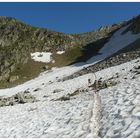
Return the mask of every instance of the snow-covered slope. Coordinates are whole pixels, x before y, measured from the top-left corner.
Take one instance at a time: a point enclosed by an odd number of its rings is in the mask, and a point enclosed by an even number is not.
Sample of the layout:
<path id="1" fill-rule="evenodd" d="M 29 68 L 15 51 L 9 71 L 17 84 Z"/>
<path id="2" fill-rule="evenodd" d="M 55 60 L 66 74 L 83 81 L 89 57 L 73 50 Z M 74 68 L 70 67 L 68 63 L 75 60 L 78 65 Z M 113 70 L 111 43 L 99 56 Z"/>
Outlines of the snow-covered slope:
<path id="1" fill-rule="evenodd" d="M 99 52 L 101 54 L 93 57 L 85 63 L 80 63 L 65 67 L 61 68 L 57 68 L 40 74 L 40 76 L 25 83 L 12 88 L 4 89 L 0 89 L 0 96 L 5 96 L 3 97 L 11 96 L 19 92 L 23 92 L 28 90 L 37 100 L 37 102 L 33 103 L 20 104 L 11 106 L 0 107 L 0 137 L 99 137 L 97 136 L 106 137 L 138 137 L 138 133 L 140 132 L 140 123 L 137 122 L 140 117 L 138 107 L 139 109 L 138 99 L 139 101 L 139 95 L 138 91 L 140 91 L 139 80 L 139 73 L 136 78 L 132 79 L 134 73 L 129 71 L 135 67 L 140 65 L 140 60 L 134 60 L 130 62 L 117 66 L 113 67 L 94 73 L 87 74 L 76 78 L 64 81 L 62 79 L 66 76 L 68 76 L 84 68 L 94 64 L 100 61 L 113 54 L 124 47 L 140 38 L 140 34 L 135 35 L 128 32 L 125 34 L 120 34 L 128 27 L 124 27 L 115 32 L 114 34 L 110 39 Z M 120 83 L 114 87 L 109 88 L 102 90 L 97 93 L 92 89 L 88 87 L 88 86 L 94 83 L 96 77 L 96 81 L 100 78 L 106 80 L 114 76 L 117 72 L 119 75 L 118 79 L 113 79 L 120 82 Z M 132 120 L 132 125 L 128 125 L 128 120 Z M 102 117 L 100 121 L 101 116 L 100 112 L 102 113 Z M 131 86 L 131 84 L 135 85 L 137 86 Z M 101 102 L 99 101 L 101 96 Z M 131 106 L 129 111 L 129 106 Z M 114 112 L 118 110 L 121 111 Z M 126 90 L 131 89 L 128 91 Z"/>
<path id="2" fill-rule="evenodd" d="M 122 49 L 128 45 L 134 42 L 135 41 L 140 38 L 140 33 L 138 34 L 134 34 L 129 31 L 124 34 L 121 34 L 130 26 L 128 25 L 124 27 L 115 32 L 110 39 L 109 42 L 107 42 L 99 52 L 100 55 L 93 57 L 89 60 L 88 59 L 88 63 L 90 63 L 94 62 L 103 60 L 109 56 L 110 56 L 118 51 Z"/>
<path id="3" fill-rule="evenodd" d="M 99 94 L 101 98 L 102 112 L 102 114 L 100 134 L 101 137 L 114 137 L 112 138 L 118 137 L 122 138 L 126 137 L 135 138 L 140 138 L 140 59 L 137 59 L 139 60 L 128 62 L 130 63 L 122 64 L 122 65 L 104 70 L 105 73 L 116 73 L 118 72 L 119 76 L 118 80 L 119 84 L 116 86 L 105 89 L 100 91 Z M 98 73 L 101 74 L 102 76 L 102 73 Z"/>
<path id="4" fill-rule="evenodd" d="M 101 98 L 101 115 L 100 112 L 100 101 L 97 101 L 96 95 L 94 90 L 90 89 L 86 86 L 81 86 L 87 83 L 87 80 L 94 74 L 89 74 L 70 80 L 63 82 L 55 82 L 51 84 L 45 88 L 33 93 L 31 90 L 31 94 L 37 96 L 39 101 L 34 103 L 29 103 L 11 106 L 5 107 L 0 107 L 0 137 L 97 137 L 99 132 L 101 137 L 139 137 L 140 127 L 139 116 L 140 118 L 139 109 L 140 74 L 134 79 L 132 81 L 132 77 L 136 74 L 130 71 L 136 66 L 140 66 L 140 58 L 124 64 L 106 69 L 99 72 L 95 73 L 98 78 L 102 77 L 104 80 L 113 77 L 117 71 L 120 77 L 115 81 L 120 81 L 119 85 L 98 91 Z M 96 119 L 102 116 L 101 123 Z M 57 92 L 53 92 L 55 88 L 60 90 Z M 63 97 L 70 97 L 66 100 L 63 100 Z M 93 79 L 95 78 L 93 75 Z M 78 90 L 80 87 L 80 91 Z"/>

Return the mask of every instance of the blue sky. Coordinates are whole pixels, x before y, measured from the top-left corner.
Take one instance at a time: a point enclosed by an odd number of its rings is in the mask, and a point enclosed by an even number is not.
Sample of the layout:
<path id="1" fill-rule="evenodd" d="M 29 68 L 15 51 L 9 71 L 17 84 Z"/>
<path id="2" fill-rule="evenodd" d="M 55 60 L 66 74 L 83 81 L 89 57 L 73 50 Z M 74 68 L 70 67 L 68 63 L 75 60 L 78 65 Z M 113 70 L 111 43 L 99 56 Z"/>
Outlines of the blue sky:
<path id="1" fill-rule="evenodd" d="M 94 3 L 96 2 L 88 3 L 49 3 L 45 2 L 47 3 L 0 3 L 0 16 L 7 16 L 14 17 L 28 24 L 39 27 L 44 27 L 53 30 L 66 33 L 78 33 L 90 31 L 100 27 L 101 26 L 107 25 L 115 23 L 132 18 L 132 17 L 137 15 L 140 14 L 140 2 L 138 3 Z"/>

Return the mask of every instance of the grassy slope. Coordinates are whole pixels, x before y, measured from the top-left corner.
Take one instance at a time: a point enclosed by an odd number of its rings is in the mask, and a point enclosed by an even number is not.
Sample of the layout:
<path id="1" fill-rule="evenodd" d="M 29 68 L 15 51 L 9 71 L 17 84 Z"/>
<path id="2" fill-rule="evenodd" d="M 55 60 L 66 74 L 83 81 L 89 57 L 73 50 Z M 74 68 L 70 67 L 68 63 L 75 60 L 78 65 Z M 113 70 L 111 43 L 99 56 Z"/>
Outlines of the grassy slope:
<path id="1" fill-rule="evenodd" d="M 9 87 L 16 86 L 14 85 L 20 84 L 27 81 L 32 79 L 38 76 L 40 72 L 44 71 L 43 67 L 46 65 L 47 65 L 50 70 L 53 67 L 61 67 L 65 66 L 78 62 L 86 61 L 87 60 L 94 55 L 96 55 L 100 49 L 101 48 L 102 48 L 104 44 L 105 44 L 108 39 L 106 38 L 101 40 L 100 40 L 94 43 L 91 43 L 87 45 L 84 47 L 86 49 L 81 49 L 80 47 L 76 47 L 68 49 L 64 53 L 60 55 L 61 54 L 57 54 L 54 51 L 52 57 L 54 61 L 55 59 L 55 63 L 50 63 L 46 64 L 44 63 L 36 62 L 30 59 L 29 60 L 26 64 L 22 65 L 22 64 L 17 66 L 19 67 L 10 75 L 18 75 L 19 77 L 19 79 L 13 82 L 12 83 L 7 81 L 0 83 L 0 88 Z"/>
<path id="2" fill-rule="evenodd" d="M 23 65 L 24 64 L 19 64 L 16 70 L 10 74 L 12 75 L 10 76 L 18 75 L 19 77 L 19 79 L 13 82 L 10 82 L 6 80 L 1 82 L 0 83 L 0 88 L 12 87 L 17 85 L 20 84 L 21 84 L 38 76 L 38 74 L 44 69 L 42 69 L 46 64 L 38 62 L 36 62 L 30 59 L 27 63 Z"/>

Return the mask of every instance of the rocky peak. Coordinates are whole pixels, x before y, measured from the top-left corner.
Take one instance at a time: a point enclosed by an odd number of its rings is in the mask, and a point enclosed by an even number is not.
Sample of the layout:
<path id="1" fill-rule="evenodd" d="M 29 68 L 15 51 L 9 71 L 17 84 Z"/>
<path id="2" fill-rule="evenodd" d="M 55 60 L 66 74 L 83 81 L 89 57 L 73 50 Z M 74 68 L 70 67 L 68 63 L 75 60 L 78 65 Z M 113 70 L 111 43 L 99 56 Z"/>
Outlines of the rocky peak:
<path id="1" fill-rule="evenodd" d="M 135 34 L 136 34 L 140 33 L 140 15 L 137 16 L 128 21 L 127 24 L 131 24 L 130 25 L 126 30 L 125 32 L 124 30 L 124 33 L 130 31 L 134 33 Z"/>

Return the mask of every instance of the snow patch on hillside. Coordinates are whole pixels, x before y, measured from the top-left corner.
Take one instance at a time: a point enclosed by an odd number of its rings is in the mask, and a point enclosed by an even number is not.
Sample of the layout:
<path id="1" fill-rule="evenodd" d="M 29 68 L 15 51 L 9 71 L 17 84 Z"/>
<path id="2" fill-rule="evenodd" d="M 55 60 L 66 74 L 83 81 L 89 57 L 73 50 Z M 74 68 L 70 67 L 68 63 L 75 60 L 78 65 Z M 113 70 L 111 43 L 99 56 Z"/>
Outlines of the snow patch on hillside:
<path id="1" fill-rule="evenodd" d="M 99 52 L 100 55 L 98 55 L 93 57 L 86 62 L 91 63 L 95 62 L 95 63 L 105 59 L 106 58 L 110 56 L 120 50 L 127 46 L 135 41 L 140 38 L 140 33 L 138 34 L 134 34 L 130 31 L 126 32 L 128 33 L 122 34 L 126 29 L 127 29 L 129 25 L 127 26 L 126 26 L 122 28 L 115 32 L 107 43 L 103 46 Z"/>
<path id="2" fill-rule="evenodd" d="M 56 54 L 61 54 L 65 53 L 65 51 L 57 51 Z"/>
<path id="3" fill-rule="evenodd" d="M 51 57 L 52 53 L 50 52 L 34 52 L 36 53 L 31 53 L 31 58 L 35 61 L 47 63 L 51 62 L 52 58 Z"/>

